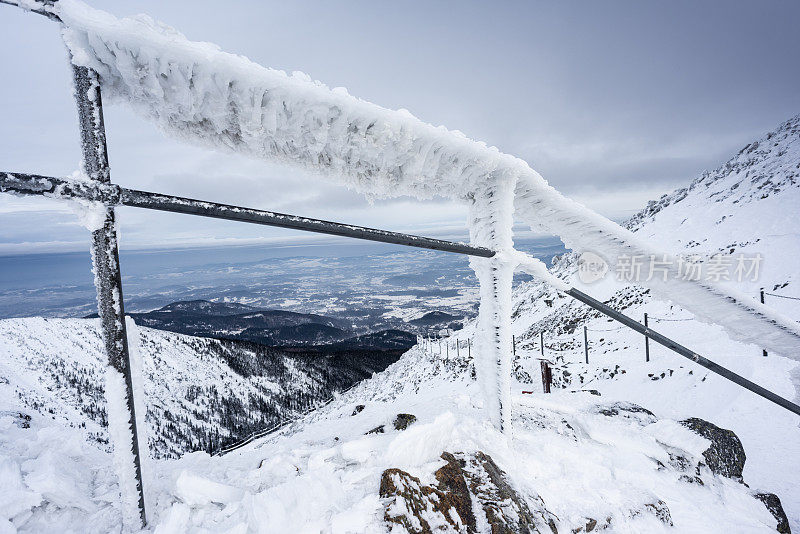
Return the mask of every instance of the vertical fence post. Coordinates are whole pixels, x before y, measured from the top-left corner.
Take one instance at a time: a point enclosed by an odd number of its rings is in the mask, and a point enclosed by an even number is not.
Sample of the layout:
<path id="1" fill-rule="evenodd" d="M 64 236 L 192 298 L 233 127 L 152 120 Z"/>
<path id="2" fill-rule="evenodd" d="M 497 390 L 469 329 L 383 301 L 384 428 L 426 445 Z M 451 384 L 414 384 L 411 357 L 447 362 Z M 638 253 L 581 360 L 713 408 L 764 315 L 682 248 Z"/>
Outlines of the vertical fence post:
<path id="1" fill-rule="evenodd" d="M 460 344 L 458 339 L 456 339 L 456 348 L 457 358 L 461 359 L 460 358 L 460 349 L 459 344 Z"/>
<path id="2" fill-rule="evenodd" d="M 471 339 L 468 339 L 468 347 L 467 345 L 468 351 L 468 358 L 472 359 L 471 358 Z"/>
<path id="3" fill-rule="evenodd" d="M 95 275 L 98 309 L 109 366 L 123 376 L 128 421 L 124 428 L 129 430 L 124 437 L 112 436 L 112 445 L 115 449 L 132 451 L 134 468 L 140 527 L 144 527 L 146 520 L 139 445 L 134 402 L 119 260 L 114 207 L 106 207 L 104 226 L 92 232 L 92 258 Z M 73 66 L 73 76 L 80 130 L 83 170 L 90 179 L 106 183 L 110 182 L 110 172 L 108 161 L 99 78 L 96 72 L 85 67 Z M 119 480 L 120 488 L 131 482 Z"/>
<path id="4" fill-rule="evenodd" d="M 449 340 L 445 342 L 446 356 L 447 359 L 449 359 Z"/>
<path id="5" fill-rule="evenodd" d="M 585 363 L 587 364 L 589 363 L 588 348 L 588 342 L 587 327 L 583 325 L 584 345 L 585 359 Z"/>
<path id="6" fill-rule="evenodd" d="M 550 393 L 551 389 L 552 376 L 549 364 L 550 363 L 544 360 L 540 360 L 541 368 L 541 372 L 543 388 L 543 393 Z"/>
<path id="7" fill-rule="evenodd" d="M 765 295 L 764 288 L 760 288 L 760 302 L 765 305 Z M 769 356 L 768 355 L 767 351 L 764 349 L 762 349 L 763 355 L 765 357 Z"/>
<path id="8" fill-rule="evenodd" d="M 650 360 L 649 342 L 649 338 L 646 333 L 645 336 L 645 344 L 646 362 L 649 362 Z M 648 315 L 645 311 L 644 316 L 644 325 L 647 329 L 648 325 Z"/>
<path id="9" fill-rule="evenodd" d="M 516 355 L 516 344 L 515 337 L 516 336 L 512 335 L 512 354 L 515 355 Z"/>
<path id="10" fill-rule="evenodd" d="M 540 332 L 540 346 L 541 356 L 544 357 L 544 345 L 543 334 L 544 334 L 543 330 L 541 331 Z"/>

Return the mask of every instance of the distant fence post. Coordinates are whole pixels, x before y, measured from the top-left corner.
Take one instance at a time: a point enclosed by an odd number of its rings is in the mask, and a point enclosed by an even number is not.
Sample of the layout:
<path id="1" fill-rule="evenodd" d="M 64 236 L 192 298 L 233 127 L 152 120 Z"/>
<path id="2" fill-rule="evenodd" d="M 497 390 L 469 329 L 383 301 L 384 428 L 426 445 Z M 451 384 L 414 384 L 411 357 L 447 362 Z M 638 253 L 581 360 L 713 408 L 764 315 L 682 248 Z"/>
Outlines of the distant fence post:
<path id="1" fill-rule="evenodd" d="M 460 349 L 459 344 L 460 344 L 458 339 L 456 339 L 456 348 L 457 358 L 461 359 L 460 358 Z"/>
<path id="2" fill-rule="evenodd" d="M 516 355 L 516 344 L 515 337 L 516 336 L 512 335 L 512 354 L 515 355 Z"/>
<path id="3" fill-rule="evenodd" d="M 549 363 L 545 360 L 540 360 L 543 389 L 543 393 L 550 393 L 551 389 L 552 375 Z"/>
<path id="4" fill-rule="evenodd" d="M 583 328 L 584 344 L 585 359 L 585 363 L 587 364 L 589 363 L 588 348 L 588 341 L 587 328 L 584 324 Z"/>
<path id="5" fill-rule="evenodd" d="M 468 358 L 471 358 L 471 339 L 468 338 Z"/>
<path id="6" fill-rule="evenodd" d="M 647 334 L 645 334 L 645 344 L 646 362 L 649 362 L 650 360 L 649 342 L 649 338 Z M 648 325 L 648 315 L 645 311 L 644 316 L 644 325 L 647 329 Z"/>
<path id="7" fill-rule="evenodd" d="M 541 355 L 544 359 L 544 342 L 543 338 L 544 332 L 542 331 L 544 330 L 540 331 L 540 349 Z"/>
<path id="8" fill-rule="evenodd" d="M 760 288 L 760 302 L 765 305 L 765 295 L 764 288 Z M 764 358 L 768 356 L 768 352 L 764 349 L 762 349 L 763 354 Z"/>

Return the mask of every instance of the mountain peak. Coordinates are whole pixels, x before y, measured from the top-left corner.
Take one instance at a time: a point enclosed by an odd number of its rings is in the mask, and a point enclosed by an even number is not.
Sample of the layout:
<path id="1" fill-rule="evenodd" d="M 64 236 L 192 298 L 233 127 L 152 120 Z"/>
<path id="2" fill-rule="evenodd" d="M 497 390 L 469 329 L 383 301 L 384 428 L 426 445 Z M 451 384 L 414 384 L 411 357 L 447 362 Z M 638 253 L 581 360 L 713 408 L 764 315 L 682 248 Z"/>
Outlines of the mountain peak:
<path id="1" fill-rule="evenodd" d="M 639 229 L 663 210 L 681 202 L 690 195 L 700 195 L 710 202 L 725 202 L 733 204 L 741 204 L 762 200 L 800 184 L 800 115 L 796 115 L 780 124 L 777 128 L 744 147 L 724 164 L 711 171 L 705 171 L 691 182 L 690 186 L 677 189 L 657 200 L 651 200 L 646 207 L 626 221 L 623 226 L 634 231 Z"/>

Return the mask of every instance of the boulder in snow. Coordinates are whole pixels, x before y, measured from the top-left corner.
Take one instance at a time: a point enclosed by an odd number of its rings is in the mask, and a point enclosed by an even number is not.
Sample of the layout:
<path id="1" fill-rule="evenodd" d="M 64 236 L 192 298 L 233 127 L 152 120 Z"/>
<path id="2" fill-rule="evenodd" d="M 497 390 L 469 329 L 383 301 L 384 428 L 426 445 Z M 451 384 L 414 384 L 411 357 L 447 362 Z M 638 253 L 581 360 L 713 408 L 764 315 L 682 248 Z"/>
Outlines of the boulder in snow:
<path id="1" fill-rule="evenodd" d="M 711 442 L 710 447 L 703 452 L 703 456 L 710 470 L 716 474 L 741 481 L 746 458 L 745 452 L 742 443 L 733 431 L 721 428 L 707 421 L 697 418 L 691 418 L 680 422 L 685 426 Z"/>
<path id="2" fill-rule="evenodd" d="M 433 474 L 438 482 L 436 487 L 423 485 L 418 478 L 398 469 L 387 469 L 381 478 L 380 495 L 385 501 L 385 521 L 390 525 L 400 525 L 412 533 L 429 533 L 441 530 L 471 533 L 478 532 L 478 525 L 487 526 L 493 534 L 557 533 L 556 517 L 546 510 L 543 500 L 537 495 L 522 496 L 510 485 L 505 474 L 495 463 L 491 457 L 481 452 L 469 455 L 444 452 L 441 457 L 447 463 Z"/>
<path id="3" fill-rule="evenodd" d="M 777 531 L 782 534 L 791 534 L 791 530 L 789 524 L 787 516 L 783 508 L 780 500 L 778 496 L 772 493 L 759 493 L 754 495 L 757 498 L 763 502 L 767 508 L 777 521 Z"/>
<path id="4" fill-rule="evenodd" d="M 418 419 L 412 414 L 408 414 L 402 413 L 397 415 L 393 423 L 394 428 L 397 430 L 404 430 L 414 423 Z"/>

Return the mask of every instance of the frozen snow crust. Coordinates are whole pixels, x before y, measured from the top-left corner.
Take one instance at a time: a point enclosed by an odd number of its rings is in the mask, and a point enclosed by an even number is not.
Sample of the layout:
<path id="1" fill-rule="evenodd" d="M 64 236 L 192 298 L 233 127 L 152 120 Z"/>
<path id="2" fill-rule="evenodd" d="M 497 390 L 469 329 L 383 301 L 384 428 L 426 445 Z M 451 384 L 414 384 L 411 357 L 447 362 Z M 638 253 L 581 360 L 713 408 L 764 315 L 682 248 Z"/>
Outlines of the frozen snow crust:
<path id="1" fill-rule="evenodd" d="M 93 68 L 100 74 L 106 97 L 130 104 L 138 113 L 158 123 L 165 132 L 182 139 L 255 157 L 300 166 L 334 177 L 342 183 L 372 197 L 408 195 L 420 198 L 443 196 L 490 208 L 494 203 L 478 201 L 499 187 L 513 187 L 516 215 L 533 226 L 559 234 L 569 248 L 599 252 L 613 265 L 620 254 L 649 256 L 660 252 L 646 241 L 557 192 L 525 162 L 456 132 L 424 123 L 405 110 L 392 111 L 353 97 L 341 88 L 331 89 L 300 72 L 288 74 L 258 65 L 244 57 L 222 52 L 215 44 L 191 42 L 175 30 L 142 15 L 120 19 L 75 0 L 62 0 L 55 6 L 65 25 L 64 38 L 76 64 Z M 800 331 L 794 322 L 757 303 L 751 296 L 710 283 L 671 279 L 666 283 L 646 282 L 653 292 L 696 313 L 698 320 L 722 325 L 731 337 L 800 360 Z M 473 231 L 471 237 L 483 236 L 479 243 L 504 251 L 510 246 L 511 228 L 493 227 L 495 232 Z M 479 211 L 470 222 L 500 220 L 511 215 Z"/>

